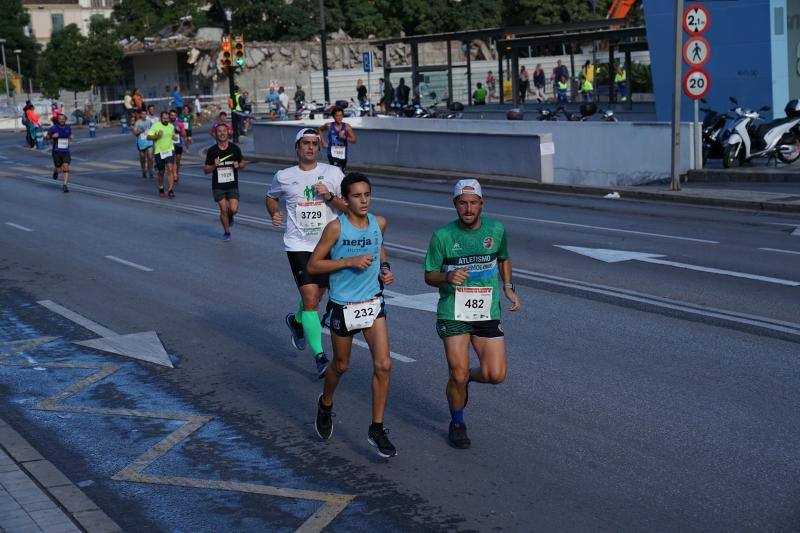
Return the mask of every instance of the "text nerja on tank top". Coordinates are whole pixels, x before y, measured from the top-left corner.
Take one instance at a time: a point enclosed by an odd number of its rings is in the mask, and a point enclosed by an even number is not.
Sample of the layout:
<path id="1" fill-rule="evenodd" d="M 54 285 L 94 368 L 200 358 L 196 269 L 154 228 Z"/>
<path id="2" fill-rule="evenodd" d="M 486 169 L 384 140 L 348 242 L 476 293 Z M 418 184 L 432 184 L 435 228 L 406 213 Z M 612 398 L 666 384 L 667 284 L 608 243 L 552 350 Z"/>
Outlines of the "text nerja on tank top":
<path id="1" fill-rule="evenodd" d="M 375 216 L 368 214 L 369 225 L 363 229 L 356 227 L 347 218 L 343 213 L 338 217 L 340 224 L 340 236 L 330 252 L 330 257 L 334 260 L 364 255 L 373 255 L 373 261 L 369 268 L 362 270 L 354 268 L 347 268 L 330 273 L 329 281 L 330 299 L 334 302 L 341 305 L 353 302 L 365 302 L 380 293 L 379 275 L 380 271 L 380 251 L 384 240 L 379 225 Z"/>

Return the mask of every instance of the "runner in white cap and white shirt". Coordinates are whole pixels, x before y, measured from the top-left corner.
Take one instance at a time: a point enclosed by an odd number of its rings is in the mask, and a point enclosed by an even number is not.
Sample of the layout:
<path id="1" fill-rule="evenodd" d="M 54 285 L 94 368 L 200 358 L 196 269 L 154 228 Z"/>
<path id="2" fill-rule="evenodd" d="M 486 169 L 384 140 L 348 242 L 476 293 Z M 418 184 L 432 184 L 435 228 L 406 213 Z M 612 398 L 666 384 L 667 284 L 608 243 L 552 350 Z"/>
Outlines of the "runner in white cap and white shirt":
<path id="1" fill-rule="evenodd" d="M 295 137 L 295 147 L 298 158 L 298 165 L 276 172 L 266 196 L 266 207 L 274 226 L 279 227 L 284 218 L 280 210 L 280 198 L 284 198 L 288 216 L 284 238 L 284 245 L 301 298 L 297 312 L 287 314 L 284 320 L 292 333 L 292 345 L 302 351 L 308 344 L 313 350 L 319 379 L 323 377 L 329 361 L 322 348 L 322 332 L 318 311 L 318 306 L 328 285 L 328 275 L 309 275 L 306 270 L 307 263 L 327 223 L 337 217 L 335 210 L 346 211 L 346 205 L 341 196 L 340 186 L 344 175 L 338 167 L 316 161 L 321 143 L 316 128 L 302 128 Z"/>

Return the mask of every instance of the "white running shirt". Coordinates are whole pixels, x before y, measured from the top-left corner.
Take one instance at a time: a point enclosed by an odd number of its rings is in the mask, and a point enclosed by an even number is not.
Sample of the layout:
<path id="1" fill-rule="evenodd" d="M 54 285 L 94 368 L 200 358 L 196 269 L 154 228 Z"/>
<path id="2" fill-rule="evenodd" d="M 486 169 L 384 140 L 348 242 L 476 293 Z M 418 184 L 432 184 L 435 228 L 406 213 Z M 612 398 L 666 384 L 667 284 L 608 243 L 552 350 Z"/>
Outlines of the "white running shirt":
<path id="1" fill-rule="evenodd" d="M 335 218 L 336 214 L 328 203 L 324 203 L 324 196 L 316 194 L 315 185 L 321 181 L 334 196 L 341 196 L 341 185 L 344 175 L 339 167 L 319 162 L 313 170 L 302 171 L 297 165 L 277 172 L 267 192 L 267 196 L 276 199 L 285 198 L 287 214 L 286 230 L 284 236 L 285 251 L 303 251 L 312 252 L 320 237 L 325 224 Z M 319 221 L 322 226 L 303 230 L 297 220 L 298 202 L 306 205 L 305 209 L 313 209 L 315 204 L 319 206 L 319 202 L 323 202 L 322 206 L 316 208 L 321 209 L 326 219 Z"/>

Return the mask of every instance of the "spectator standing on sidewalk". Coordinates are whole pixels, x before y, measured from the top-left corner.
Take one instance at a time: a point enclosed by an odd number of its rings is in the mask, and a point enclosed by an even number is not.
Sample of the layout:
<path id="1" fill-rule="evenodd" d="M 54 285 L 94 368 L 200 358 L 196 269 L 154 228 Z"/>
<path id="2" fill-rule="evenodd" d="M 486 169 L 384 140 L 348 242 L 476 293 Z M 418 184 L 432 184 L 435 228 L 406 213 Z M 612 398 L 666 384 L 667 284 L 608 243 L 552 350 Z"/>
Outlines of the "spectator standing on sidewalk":
<path id="1" fill-rule="evenodd" d="M 289 106 L 289 97 L 286 93 L 284 87 L 282 86 L 278 88 L 279 104 L 279 120 L 288 120 Z"/>
<path id="2" fill-rule="evenodd" d="M 616 72 L 614 78 L 614 84 L 617 90 L 619 97 L 620 102 L 627 102 L 626 86 L 627 78 L 627 73 L 622 65 L 618 65 L 616 68 Z"/>
<path id="3" fill-rule="evenodd" d="M 481 82 L 478 82 L 475 90 L 472 95 L 473 105 L 485 105 L 487 97 L 488 91 L 483 87 Z"/>
<path id="4" fill-rule="evenodd" d="M 397 102 L 404 106 L 408 105 L 409 101 L 410 89 L 405 83 L 404 78 L 400 78 L 397 88 L 395 90 L 395 98 Z"/>
<path id="5" fill-rule="evenodd" d="M 182 94 L 179 86 L 175 86 L 171 96 L 172 100 L 172 109 L 179 111 L 183 109 L 184 105 L 184 98 Z"/>
<path id="6" fill-rule="evenodd" d="M 537 102 L 542 103 L 546 100 L 545 94 L 546 80 L 545 72 L 541 64 L 537 64 L 533 73 L 533 97 Z"/>
<path id="7" fill-rule="evenodd" d="M 271 120 L 275 120 L 277 119 L 280 103 L 280 98 L 278 94 L 274 85 L 271 85 L 268 92 L 265 97 L 265 102 L 267 105 L 268 113 Z"/>
<path id="8" fill-rule="evenodd" d="M 145 110 L 144 101 L 141 93 L 138 88 L 134 88 L 131 98 L 132 98 L 133 107 L 137 112 L 140 111 Z"/>
<path id="9" fill-rule="evenodd" d="M 520 102 L 523 103 L 525 102 L 525 98 L 527 94 L 530 80 L 528 71 L 524 65 L 520 68 L 518 84 L 519 83 L 518 91 Z"/>
<path id="10" fill-rule="evenodd" d="M 487 97 L 487 103 L 490 102 L 496 98 L 496 80 L 495 76 L 490 69 L 487 74 L 485 82 L 486 83 Z"/>
<path id="11" fill-rule="evenodd" d="M 123 103 L 127 123 L 131 124 L 134 111 L 134 107 L 132 98 L 130 90 L 126 90 L 124 94 Z"/>
<path id="12" fill-rule="evenodd" d="M 356 86 L 357 100 L 360 106 L 363 107 L 367 105 L 367 88 L 364 84 L 362 79 L 358 79 Z"/>
<path id="13" fill-rule="evenodd" d="M 296 85 L 296 90 L 294 94 L 293 98 L 295 105 L 295 110 L 297 111 L 301 109 L 303 103 L 306 99 L 306 96 L 300 84 Z"/>

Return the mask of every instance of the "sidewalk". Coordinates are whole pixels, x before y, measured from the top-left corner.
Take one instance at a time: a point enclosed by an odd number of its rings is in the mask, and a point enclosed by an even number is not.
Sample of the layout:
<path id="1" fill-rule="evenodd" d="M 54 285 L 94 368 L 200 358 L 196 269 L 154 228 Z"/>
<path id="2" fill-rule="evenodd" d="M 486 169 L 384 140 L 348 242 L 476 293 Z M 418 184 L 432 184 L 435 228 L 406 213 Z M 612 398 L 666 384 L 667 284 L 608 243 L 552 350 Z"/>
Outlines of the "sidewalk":
<path id="1" fill-rule="evenodd" d="M 7 533 L 39 532 L 50 533 L 94 532 L 102 533 L 121 532 L 121 528 L 115 523 L 51 463 L 43 458 L 27 441 L 0 418 L 0 531 Z"/>
<path id="2" fill-rule="evenodd" d="M 444 171 L 396 167 L 350 164 L 347 169 L 383 177 L 409 179 L 454 181 L 463 177 L 479 179 L 483 184 L 511 187 L 547 192 L 603 196 L 617 191 L 621 198 L 698 205 L 795 213 L 800 213 L 800 183 L 789 184 L 782 190 L 773 183 L 753 181 L 747 183 L 746 188 L 728 183 L 717 183 L 713 185 L 691 181 L 682 184 L 682 191 L 671 191 L 668 184 L 608 187 L 538 183 L 530 179 L 495 175 L 465 175 Z M 296 160 L 254 153 L 252 139 L 244 138 L 241 145 L 245 158 L 250 161 L 290 165 Z"/>

